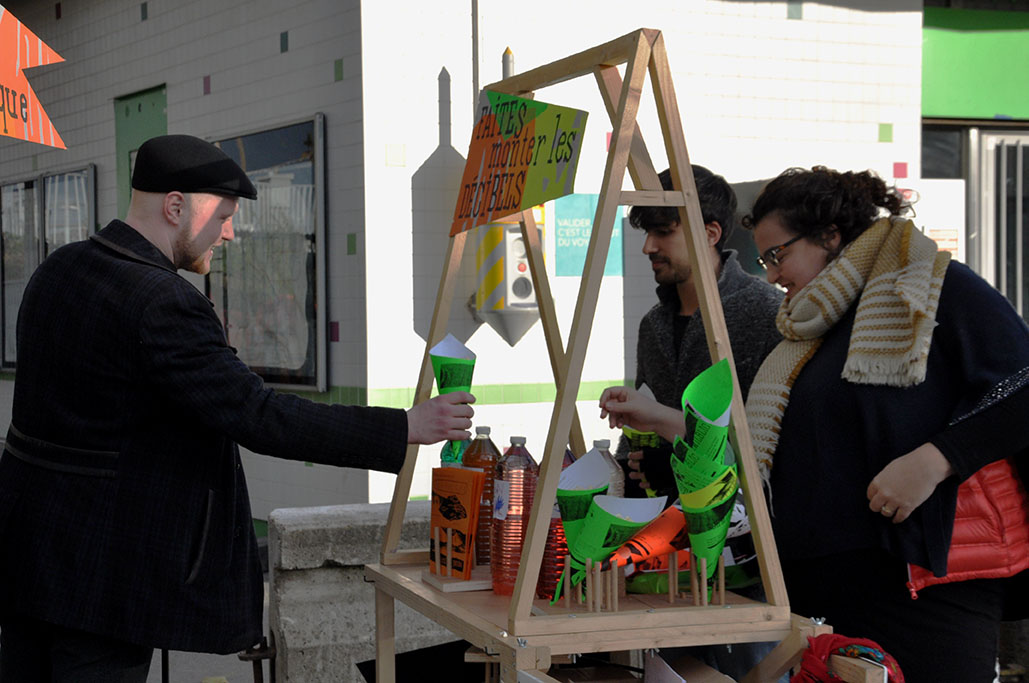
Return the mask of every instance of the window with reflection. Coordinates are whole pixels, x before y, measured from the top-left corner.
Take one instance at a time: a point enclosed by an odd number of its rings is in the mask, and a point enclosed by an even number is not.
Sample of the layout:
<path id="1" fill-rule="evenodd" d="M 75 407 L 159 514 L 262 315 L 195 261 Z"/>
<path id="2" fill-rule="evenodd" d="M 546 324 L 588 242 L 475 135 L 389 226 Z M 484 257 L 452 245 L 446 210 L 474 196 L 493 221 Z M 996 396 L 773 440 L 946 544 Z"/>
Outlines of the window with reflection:
<path id="1" fill-rule="evenodd" d="M 12 367 L 16 359 L 15 331 L 17 314 L 27 281 L 39 262 L 37 239 L 37 217 L 36 184 L 33 180 L 4 186 L 0 190 L 0 205 L 2 209 L 2 226 L 3 274 L 2 278 L 3 296 L 3 366 Z"/>
<path id="2" fill-rule="evenodd" d="M 2 358 L 0 362 L 5 369 L 16 366 L 16 321 L 25 286 L 34 271 L 50 252 L 66 244 L 86 239 L 95 226 L 95 165 L 84 169 L 63 173 L 45 175 L 29 180 L 0 185 L 0 250 L 2 254 L 0 279 L 2 315 Z"/>
<path id="3" fill-rule="evenodd" d="M 241 199 L 233 224 L 235 239 L 216 250 L 206 289 L 224 323 L 230 344 L 235 347 L 240 358 L 271 383 L 322 389 L 323 363 L 318 361 L 325 348 L 319 349 L 319 277 L 319 198 L 322 194 L 317 166 L 322 163 L 318 148 L 321 137 L 316 120 L 227 139 L 215 143 L 245 170 L 259 192 L 256 201 Z"/>

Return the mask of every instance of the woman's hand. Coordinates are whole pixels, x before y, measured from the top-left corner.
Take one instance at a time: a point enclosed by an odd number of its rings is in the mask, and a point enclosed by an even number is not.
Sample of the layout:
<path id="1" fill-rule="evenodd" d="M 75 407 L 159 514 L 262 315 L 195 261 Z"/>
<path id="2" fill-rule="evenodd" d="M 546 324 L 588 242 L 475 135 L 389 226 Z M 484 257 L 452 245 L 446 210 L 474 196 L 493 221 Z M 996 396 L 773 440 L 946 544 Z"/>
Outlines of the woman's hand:
<path id="1" fill-rule="evenodd" d="M 954 473 L 949 462 L 939 449 L 931 443 L 927 443 L 894 460 L 875 476 L 869 485 L 866 494 L 870 502 L 869 506 L 870 510 L 892 518 L 894 523 L 901 523 L 932 494 L 938 484 Z"/>

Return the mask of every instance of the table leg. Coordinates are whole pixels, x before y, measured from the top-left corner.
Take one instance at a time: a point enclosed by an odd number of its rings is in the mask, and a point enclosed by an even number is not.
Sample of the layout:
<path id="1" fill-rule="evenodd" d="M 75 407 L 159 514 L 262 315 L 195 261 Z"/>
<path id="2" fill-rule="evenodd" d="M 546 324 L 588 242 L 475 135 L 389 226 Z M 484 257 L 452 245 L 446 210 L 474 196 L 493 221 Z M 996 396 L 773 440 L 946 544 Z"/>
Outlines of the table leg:
<path id="1" fill-rule="evenodd" d="M 376 627 L 376 679 L 378 683 L 395 683 L 395 632 L 394 621 L 395 617 L 394 598 L 385 592 L 377 589 L 375 595 Z"/>

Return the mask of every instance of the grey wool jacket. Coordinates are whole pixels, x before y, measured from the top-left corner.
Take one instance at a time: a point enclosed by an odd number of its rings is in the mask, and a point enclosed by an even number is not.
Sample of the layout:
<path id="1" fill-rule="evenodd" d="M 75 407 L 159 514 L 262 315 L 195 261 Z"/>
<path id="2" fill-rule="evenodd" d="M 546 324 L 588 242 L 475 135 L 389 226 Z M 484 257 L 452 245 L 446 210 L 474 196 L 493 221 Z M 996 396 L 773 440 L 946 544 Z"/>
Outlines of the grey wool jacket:
<path id="1" fill-rule="evenodd" d="M 680 409 L 682 392 L 690 381 L 711 364 L 702 316 L 699 310 L 689 318 L 679 348 L 675 349 L 675 319 L 679 315 L 680 303 L 675 285 L 659 285 L 656 290 L 659 301 L 645 315 L 640 322 L 637 349 L 636 388 L 646 383 L 661 404 Z M 744 400 L 763 360 L 782 338 L 775 325 L 775 318 L 783 297 L 782 292 L 761 279 L 746 273 L 739 263 L 735 250 L 722 251 L 722 266 L 718 281 L 718 288 L 738 377 Z M 627 445 L 622 437 L 618 450 L 619 455 L 626 453 Z"/>

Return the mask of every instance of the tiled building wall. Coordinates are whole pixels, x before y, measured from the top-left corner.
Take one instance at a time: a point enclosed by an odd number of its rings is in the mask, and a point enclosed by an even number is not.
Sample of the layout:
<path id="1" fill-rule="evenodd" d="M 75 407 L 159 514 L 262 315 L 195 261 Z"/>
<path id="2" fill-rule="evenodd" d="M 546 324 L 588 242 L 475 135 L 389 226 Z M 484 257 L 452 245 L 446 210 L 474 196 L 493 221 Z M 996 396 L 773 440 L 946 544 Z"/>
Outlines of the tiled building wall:
<path id="1" fill-rule="evenodd" d="M 601 1 L 584 13 L 578 6 L 533 0 L 511 7 L 480 3 L 480 87 L 501 78 L 501 54 L 510 46 L 517 72 L 554 61 L 645 26 L 663 30 L 691 159 L 725 175 L 733 184 L 770 178 L 788 166 L 822 163 L 839 168 L 871 168 L 891 180 L 897 161 L 916 175 L 919 161 L 921 6 L 920 2 L 742 2 L 734 0 L 647 1 L 632 5 Z M 369 399 L 414 384 L 424 344 L 416 323 L 432 310 L 460 173 L 439 151 L 438 82 L 442 68 L 448 73 L 452 148 L 463 157 L 472 131 L 471 18 L 467 8 L 438 2 L 416 22 L 396 23 L 392 6 L 365 4 L 366 192 L 369 206 L 390 204 L 398 232 L 367 232 L 369 337 L 391 342 L 368 347 Z M 649 263 L 640 253 L 641 235 L 624 236 L 624 275 L 604 278 L 583 372 L 579 411 L 587 441 L 615 436 L 598 418 L 596 400 L 602 386 L 634 377 L 637 321 L 655 301 Z M 512 349 L 488 326 L 475 324 L 462 309 L 474 285 L 459 281 L 449 328 L 479 354 L 475 385 L 524 384 L 526 392 L 552 381 L 543 332 L 538 324 Z M 610 124 L 591 76 L 536 92 L 537 99 L 590 112 L 575 187 L 577 193 L 599 193 Z M 502 448 L 511 434 L 526 434 L 531 453 L 542 456 L 552 405 L 506 400 L 477 406 L 476 424 L 491 424 L 495 440 Z M 548 271 L 563 336 L 567 340 L 578 293 L 579 277 L 554 277 L 553 203 L 547 205 L 545 240 Z M 639 120 L 655 165 L 667 166 L 652 92 L 647 85 Z M 437 179 L 450 177 L 448 200 L 428 211 L 409 190 L 430 165 Z M 396 278 L 392 267 L 378 270 L 371 264 L 390 262 L 391 253 L 404 253 L 409 229 L 415 238 L 414 267 L 432 250 L 420 276 Z M 427 493 L 429 470 L 439 450 L 422 448 L 412 493 Z M 389 500 L 393 476 L 371 474 L 370 500 Z M 428 223 L 439 237 L 418 243 Z"/>
<path id="2" fill-rule="evenodd" d="M 168 92 L 168 130 L 214 138 L 264 129 L 326 113 L 329 320 L 338 324 L 338 340 L 329 343 L 331 399 L 409 406 L 437 289 L 456 189 L 473 122 L 471 7 L 466 3 L 372 3 L 311 0 L 284 4 L 268 0 L 161 3 L 112 0 L 64 4 L 57 20 L 56 4 L 8 0 L 5 6 L 62 54 L 68 62 L 38 70 L 31 81 L 68 145 L 68 152 L 2 141 L 2 182 L 29 176 L 39 170 L 68 170 L 90 162 L 98 165 L 98 221 L 102 225 L 116 216 L 113 99 L 164 83 Z M 663 30 L 691 157 L 738 184 L 767 179 L 788 166 L 823 163 L 840 168 L 873 168 L 885 177 L 919 175 L 921 2 L 820 2 L 716 0 L 648 0 L 630 6 L 605 0 L 584 11 L 569 4 L 529 0 L 516 6 L 479 3 L 479 86 L 501 79 L 501 54 L 510 46 L 518 72 L 558 59 L 645 26 Z M 530 450 L 541 456 L 551 412 L 552 375 L 539 323 L 513 348 L 467 312 L 465 304 L 474 287 L 474 239 L 470 239 L 448 328 L 467 342 L 480 356 L 474 383 L 484 389 L 476 422 L 491 424 L 499 445 L 518 432 L 529 437 Z M 587 441 L 612 435 L 596 416 L 595 398 L 602 386 L 632 378 L 636 323 L 654 301 L 652 281 L 636 235 L 627 235 L 623 275 L 604 277 L 587 353 L 579 409 Z M 394 478 L 246 456 L 255 514 L 260 519 L 273 507 L 388 500 Z M 610 127 L 592 78 L 583 78 L 538 93 L 539 99 L 590 111 L 576 185 L 578 193 L 598 193 Z M 555 276 L 554 211 L 551 203 L 543 226 L 547 265 L 563 336 L 567 341 L 580 278 Z M 666 166 L 651 90 L 647 87 L 639 121 L 656 165 Z M 413 494 L 424 494 L 437 449 L 423 449 Z M 11 382 L 0 382 L 0 411 L 10 395 Z"/>
<path id="3" fill-rule="evenodd" d="M 63 56 L 66 62 L 30 72 L 30 81 L 69 148 L 64 151 L 2 139 L 0 181 L 18 180 L 41 171 L 70 170 L 91 162 L 97 165 L 97 219 L 100 227 L 117 216 L 114 99 L 157 86 L 166 86 L 168 131 L 216 139 L 273 128 L 325 113 L 326 127 L 329 319 L 339 322 L 339 342 L 330 344 L 330 383 L 336 387 L 364 385 L 364 262 L 358 249 L 363 231 L 361 124 L 361 46 L 360 9 L 358 1 L 308 0 L 286 3 L 263 0 L 184 1 L 171 3 L 106 0 L 55 3 L 5 0 L 4 6 Z M 275 507 L 323 503 L 360 502 L 367 496 L 364 474 L 244 454 L 255 515 L 262 519 Z M 12 381 L 0 382 L 0 412 L 7 427 Z M 330 400 L 343 392 L 329 391 Z"/>

